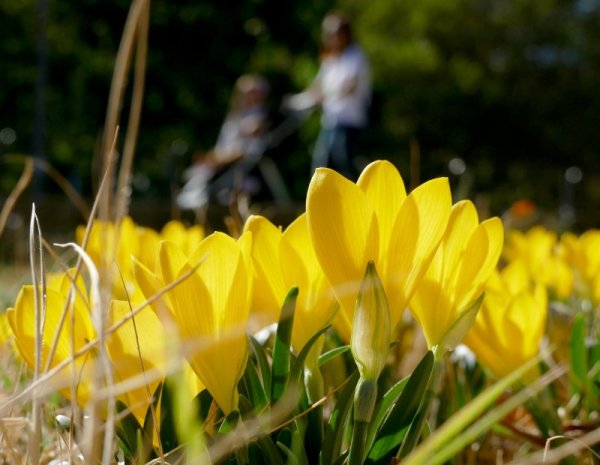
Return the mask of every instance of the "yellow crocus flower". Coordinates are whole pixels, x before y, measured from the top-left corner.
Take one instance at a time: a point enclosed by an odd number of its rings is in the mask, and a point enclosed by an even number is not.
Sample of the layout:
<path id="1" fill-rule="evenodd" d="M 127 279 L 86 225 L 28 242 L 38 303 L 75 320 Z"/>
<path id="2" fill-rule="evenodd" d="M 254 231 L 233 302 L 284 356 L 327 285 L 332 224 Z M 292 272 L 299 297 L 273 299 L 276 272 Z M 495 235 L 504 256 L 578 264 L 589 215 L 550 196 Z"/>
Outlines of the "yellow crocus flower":
<path id="1" fill-rule="evenodd" d="M 517 259 L 522 260 L 527 267 L 533 279 L 546 286 L 555 297 L 561 300 L 568 299 L 573 289 L 573 274 L 570 268 L 558 251 L 557 237 L 556 233 L 541 226 L 536 226 L 525 232 L 514 230 L 508 233 L 503 255 L 508 262 Z"/>
<path id="2" fill-rule="evenodd" d="M 503 255 L 506 260 L 510 261 L 518 258 L 522 260 L 533 273 L 537 272 L 545 266 L 548 258 L 553 254 L 553 250 L 557 241 L 557 236 L 555 232 L 549 230 L 542 226 L 534 226 L 526 232 L 516 230 L 512 230 L 507 233 L 507 239 Z"/>
<path id="3" fill-rule="evenodd" d="M 46 310 L 43 322 L 41 357 L 38 364 L 41 374 L 69 359 L 89 342 L 95 339 L 96 333 L 91 320 L 88 294 L 82 279 L 77 279 L 77 291 L 72 293 L 69 301 L 72 279 L 66 273 L 48 280 L 46 291 Z M 35 290 L 33 285 L 25 285 L 20 289 L 14 308 L 7 309 L 7 316 L 14 338 L 15 345 L 23 359 L 31 369 L 35 369 L 36 363 L 35 340 L 36 336 L 35 325 Z M 85 405 L 90 398 L 90 383 L 91 375 L 90 368 L 94 364 L 88 360 L 95 353 L 91 350 L 86 355 L 76 358 L 74 364 L 69 364 L 60 374 L 51 380 L 51 385 L 69 399 L 75 401 L 80 405 Z M 48 359 L 56 337 L 57 341 L 56 348 L 51 360 Z M 71 386 L 77 385 L 76 399 L 72 398 Z M 67 313 L 63 318 L 65 308 Z"/>
<path id="4" fill-rule="evenodd" d="M 545 288 L 540 284 L 532 284 L 530 274 L 522 261 L 517 260 L 512 262 L 500 272 L 494 271 L 488 282 L 482 307 L 477 316 L 475 323 L 465 338 L 464 343 L 471 348 L 481 363 L 499 377 L 505 376 L 538 354 L 545 328 L 548 302 Z"/>
<path id="5" fill-rule="evenodd" d="M 571 233 L 565 233 L 561 238 L 561 246 L 563 255 L 565 259 L 571 266 L 574 270 L 575 276 L 575 288 L 579 295 L 584 298 L 590 299 L 594 305 L 600 304 L 600 230 L 588 230 L 578 237 Z"/>
<path id="6" fill-rule="evenodd" d="M 136 225 L 131 218 L 126 216 L 122 218 L 117 228 L 114 223 L 96 220 L 92 224 L 85 250 L 99 270 L 105 269 L 111 271 L 112 288 L 115 298 L 122 300 L 139 300 L 140 296 L 135 294 L 137 290 L 131 268 L 131 256 L 135 258 L 149 268 L 153 268 L 156 260 L 156 253 L 160 237 L 156 231 Z M 85 233 L 85 226 L 79 226 L 76 231 L 77 243 L 82 244 Z"/>
<path id="7" fill-rule="evenodd" d="M 206 235 L 203 227 L 199 225 L 194 225 L 188 228 L 187 229 L 181 221 L 173 220 L 165 224 L 160 233 L 162 240 L 170 241 L 176 244 L 180 247 L 184 254 L 189 255 L 197 248 Z"/>
<path id="8" fill-rule="evenodd" d="M 124 393 L 117 397 L 128 405 L 139 422 L 143 423 L 150 400 L 165 373 L 165 336 L 162 324 L 150 307 L 135 314 L 135 323 L 130 317 L 131 307 L 128 301 L 112 301 L 110 305 L 110 324 L 125 323 L 106 336 L 106 347 L 114 372 L 116 383 L 132 383 L 131 387 L 125 386 Z M 92 323 L 88 293 L 82 278 L 77 279 L 77 291 L 73 291 L 71 303 L 68 307 L 74 269 L 68 273 L 52 274 L 48 279 L 46 305 L 40 365 L 42 373 L 69 359 L 90 342 L 96 339 L 96 332 Z M 14 309 L 9 309 L 7 313 L 18 351 L 31 369 L 35 369 L 35 351 L 34 290 L 32 286 L 24 286 L 18 296 Z M 97 348 L 92 348 L 88 353 L 75 359 L 74 368 L 70 363 L 52 383 L 67 398 L 73 400 L 71 387 L 74 382 L 77 386 L 77 403 L 83 407 L 90 399 L 92 374 Z M 47 358 L 58 332 L 56 350 L 50 363 Z M 65 307 L 68 311 L 63 319 Z M 148 376 L 144 377 L 144 372 L 149 372 Z M 58 331 L 62 319 L 62 328 Z"/>
<path id="9" fill-rule="evenodd" d="M 301 350 L 309 339 L 320 329 L 331 320 L 337 308 L 335 298 L 314 253 L 307 226 L 306 214 L 299 217 L 282 232 L 267 219 L 261 216 L 250 216 L 243 230 L 252 232 L 252 257 L 254 273 L 252 316 L 257 318 L 260 324 L 278 322 L 280 310 L 286 295 L 292 287 L 297 286 L 299 290 L 296 306 L 292 334 L 292 344 L 297 351 Z"/>
<path id="10" fill-rule="evenodd" d="M 163 317 L 162 308 L 168 308 L 168 316 L 175 325 L 180 336 L 190 365 L 223 411 L 227 414 L 237 409 L 238 401 L 237 384 L 243 373 L 248 353 L 246 330 L 251 298 L 251 267 L 249 255 L 251 234 L 245 234 L 237 241 L 222 233 L 214 233 L 203 240 L 194 253 L 188 257 L 174 244 L 166 241 L 161 243 L 156 273 L 150 270 L 138 261 L 134 261 L 134 270 L 137 281 L 144 294 L 149 297 L 163 290 L 166 286 L 190 272 L 188 277 L 168 291 L 155 308 Z M 196 269 L 192 268 L 202 260 L 201 265 Z"/>
<path id="11" fill-rule="evenodd" d="M 308 225 L 315 252 L 326 276 L 332 286 L 341 308 L 335 323 L 342 339 L 349 342 L 356 299 L 368 262 L 373 261 L 380 277 L 389 303 L 391 327 L 395 328 L 420 279 L 427 268 L 446 229 L 451 207 L 451 196 L 447 179 L 441 178 L 424 183 L 407 196 L 402 178 L 394 166 L 386 161 L 376 161 L 367 166 L 355 184 L 332 170 L 324 168 L 318 169 L 311 180 L 307 197 L 307 213 Z"/>
<path id="12" fill-rule="evenodd" d="M 7 312 L 3 311 L 0 314 L 0 347 L 1 347 L 10 342 L 11 332 L 10 326 L 7 315 Z"/>
<path id="13" fill-rule="evenodd" d="M 480 223 L 476 209 L 471 201 L 460 201 L 452 207 L 447 230 L 433 259 L 418 287 L 410 303 L 410 309 L 422 328 L 429 347 L 431 348 L 441 343 L 444 336 L 458 318 L 483 292 L 486 281 L 496 266 L 502 250 L 503 240 L 503 228 L 501 220 L 495 217 Z"/>
<path id="14" fill-rule="evenodd" d="M 125 401 L 138 421 L 142 426 L 149 405 L 159 384 L 164 377 L 166 370 L 165 345 L 165 332 L 162 324 L 151 308 L 147 307 L 131 318 L 131 307 L 128 301 L 111 301 L 111 311 L 113 323 L 125 322 L 116 332 L 108 336 L 106 343 L 108 353 L 111 360 L 115 376 L 115 382 L 126 383 L 131 382 L 134 386 L 125 393 Z"/>

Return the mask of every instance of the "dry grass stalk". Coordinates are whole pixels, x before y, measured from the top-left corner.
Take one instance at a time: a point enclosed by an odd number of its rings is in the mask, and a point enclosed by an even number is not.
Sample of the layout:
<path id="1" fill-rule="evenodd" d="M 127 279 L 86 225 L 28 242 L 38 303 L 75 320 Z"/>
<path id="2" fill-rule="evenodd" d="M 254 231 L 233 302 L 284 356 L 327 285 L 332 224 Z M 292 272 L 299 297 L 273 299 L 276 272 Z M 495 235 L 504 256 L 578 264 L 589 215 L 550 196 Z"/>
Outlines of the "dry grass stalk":
<path id="1" fill-rule="evenodd" d="M 44 321 L 46 310 L 46 303 L 45 299 L 46 293 L 45 267 L 43 251 L 41 230 L 35 210 L 35 205 L 33 205 L 31 215 L 29 244 L 30 248 L 30 259 L 32 279 L 34 292 L 35 311 L 35 353 L 34 382 L 40 378 L 42 355 Z M 32 406 L 32 426 L 31 437 L 29 445 L 29 454 L 30 460 L 33 465 L 39 464 L 40 460 L 41 428 L 42 420 L 40 398 L 34 390 Z"/>

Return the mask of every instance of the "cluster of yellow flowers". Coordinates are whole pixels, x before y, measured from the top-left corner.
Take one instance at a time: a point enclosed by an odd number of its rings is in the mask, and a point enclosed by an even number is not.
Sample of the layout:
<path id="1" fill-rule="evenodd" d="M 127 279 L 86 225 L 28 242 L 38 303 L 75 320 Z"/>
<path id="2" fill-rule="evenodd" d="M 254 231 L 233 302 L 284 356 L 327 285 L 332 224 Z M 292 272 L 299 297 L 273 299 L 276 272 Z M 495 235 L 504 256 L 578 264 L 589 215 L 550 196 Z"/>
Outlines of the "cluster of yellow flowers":
<path id="1" fill-rule="evenodd" d="M 248 356 L 248 332 L 278 321 L 283 300 L 291 287 L 299 287 L 292 333 L 293 349 L 299 352 L 316 332 L 330 322 L 344 343 L 351 341 L 355 308 L 368 264 L 375 269 L 389 305 L 389 325 L 393 331 L 407 308 L 422 328 L 429 347 L 442 352 L 463 339 L 483 364 L 500 377 L 510 372 L 537 353 L 544 329 L 547 307 L 546 286 L 560 296 L 569 293 L 563 277 L 563 265 L 569 269 L 571 286 L 584 286 L 592 299 L 600 298 L 600 233 L 587 237 L 563 236 L 560 253 L 554 253 L 555 241 L 512 233 L 504 256 L 511 262 L 501 271 L 495 269 L 503 249 L 504 229 L 498 217 L 481 222 L 471 201 L 452 202 L 448 180 L 441 178 L 428 181 L 407 194 L 401 176 L 391 163 L 379 160 L 367 166 L 355 184 L 330 169 L 318 169 L 310 183 L 305 212 L 283 231 L 262 216 L 250 216 L 239 239 L 217 232 L 205 237 L 200 227 L 186 229 L 178 222 L 169 223 L 160 233 L 134 225 L 127 217 L 118 226 L 95 221 L 86 238 L 84 227 L 77 231 L 78 241 L 99 269 L 109 269 L 112 297 L 107 314 L 106 350 L 113 363 L 115 378 L 123 381 L 155 371 L 155 375 L 121 396 L 138 418 L 143 418 L 151 393 L 168 370 L 169 351 L 178 350 L 185 358 L 191 396 L 204 386 L 226 414 L 238 409 L 237 384 L 243 374 Z M 94 351 L 85 350 L 98 336 L 94 321 L 93 294 L 73 269 L 48 282 L 40 365 L 42 373 L 64 363 L 63 377 L 55 380 L 62 393 L 84 405 L 92 394 L 87 382 Z M 24 286 L 8 316 L 18 350 L 31 368 L 35 366 L 34 286 Z M 477 317 L 456 333 L 459 320 L 476 305 L 483 292 L 486 296 Z"/>
<path id="2" fill-rule="evenodd" d="M 566 301 L 572 298 L 578 298 L 586 301 L 594 307 L 600 305 L 600 230 L 589 230 L 578 236 L 571 232 L 565 232 L 559 237 L 556 233 L 541 226 L 536 226 L 526 232 L 510 231 L 504 253 L 504 257 L 508 262 L 521 261 L 528 271 L 532 279 L 546 287 L 552 300 Z"/>

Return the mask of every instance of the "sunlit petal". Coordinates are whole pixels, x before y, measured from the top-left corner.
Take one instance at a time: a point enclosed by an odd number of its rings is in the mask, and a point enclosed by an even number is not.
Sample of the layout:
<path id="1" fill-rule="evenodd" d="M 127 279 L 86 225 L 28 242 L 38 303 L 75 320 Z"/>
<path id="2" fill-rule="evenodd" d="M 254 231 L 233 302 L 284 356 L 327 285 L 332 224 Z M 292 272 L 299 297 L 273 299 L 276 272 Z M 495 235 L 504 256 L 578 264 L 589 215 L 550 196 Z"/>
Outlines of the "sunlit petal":
<path id="1" fill-rule="evenodd" d="M 280 248 L 281 270 L 288 287 L 297 286 L 299 290 L 295 314 L 295 321 L 292 331 L 292 342 L 295 350 L 301 350 L 308 340 L 314 334 L 332 319 L 337 307 L 333 292 L 321 269 L 313 250 L 309 234 L 306 215 L 300 215 L 285 231 L 282 238 Z"/>
<path id="2" fill-rule="evenodd" d="M 252 233 L 252 250 L 251 254 L 253 265 L 253 289 L 252 312 L 256 324 L 261 327 L 278 321 L 281 307 L 287 291 L 282 275 L 278 270 L 279 258 L 279 250 L 282 234 L 281 230 L 264 217 L 254 215 L 249 217 L 243 231 Z"/>
<path id="3" fill-rule="evenodd" d="M 378 221 L 380 237 L 380 244 L 381 250 L 387 250 L 390 240 L 392 240 L 392 231 L 400 208 L 406 197 L 406 192 L 403 180 L 395 167 L 389 161 L 379 160 L 368 165 L 364 170 L 357 181 L 357 185 L 364 191 L 368 201 L 374 209 Z"/>
<path id="4" fill-rule="evenodd" d="M 362 189 L 334 171 L 322 168 L 317 170 L 310 183 L 307 198 L 307 209 L 308 227 L 315 252 L 324 272 L 331 284 L 344 312 L 344 323 L 347 327 L 341 329 L 343 338 L 349 336 L 356 298 L 368 261 L 377 259 L 379 252 L 379 233 L 374 211 Z"/>
<path id="5" fill-rule="evenodd" d="M 392 238 L 387 254 L 381 258 L 383 279 L 390 306 L 392 328 L 398 323 L 402 313 L 413 293 L 416 286 L 428 267 L 446 230 L 451 208 L 451 197 L 447 179 L 439 178 L 428 182 L 415 189 L 406 199 L 402 205 L 393 229 Z"/>

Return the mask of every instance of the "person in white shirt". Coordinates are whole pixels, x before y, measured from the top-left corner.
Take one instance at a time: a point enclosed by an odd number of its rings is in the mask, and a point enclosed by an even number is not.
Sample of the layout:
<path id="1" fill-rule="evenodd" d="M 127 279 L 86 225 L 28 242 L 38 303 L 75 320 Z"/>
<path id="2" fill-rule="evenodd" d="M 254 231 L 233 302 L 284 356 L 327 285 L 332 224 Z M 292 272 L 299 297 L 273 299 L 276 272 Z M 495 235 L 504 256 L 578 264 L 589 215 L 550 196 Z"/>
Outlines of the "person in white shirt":
<path id="1" fill-rule="evenodd" d="M 322 61 L 317 75 L 310 87 L 305 91 L 292 97 L 288 102 L 289 107 L 299 109 L 320 104 L 322 108 L 321 130 L 314 149 L 312 163 L 312 171 L 319 167 L 329 166 L 350 178 L 355 178 L 357 170 L 354 165 L 354 147 L 360 131 L 366 127 L 368 122 L 368 112 L 371 96 L 371 79 L 369 63 L 361 48 L 354 42 L 349 21 L 345 15 L 335 12 L 327 15 L 322 22 L 323 46 Z"/>

